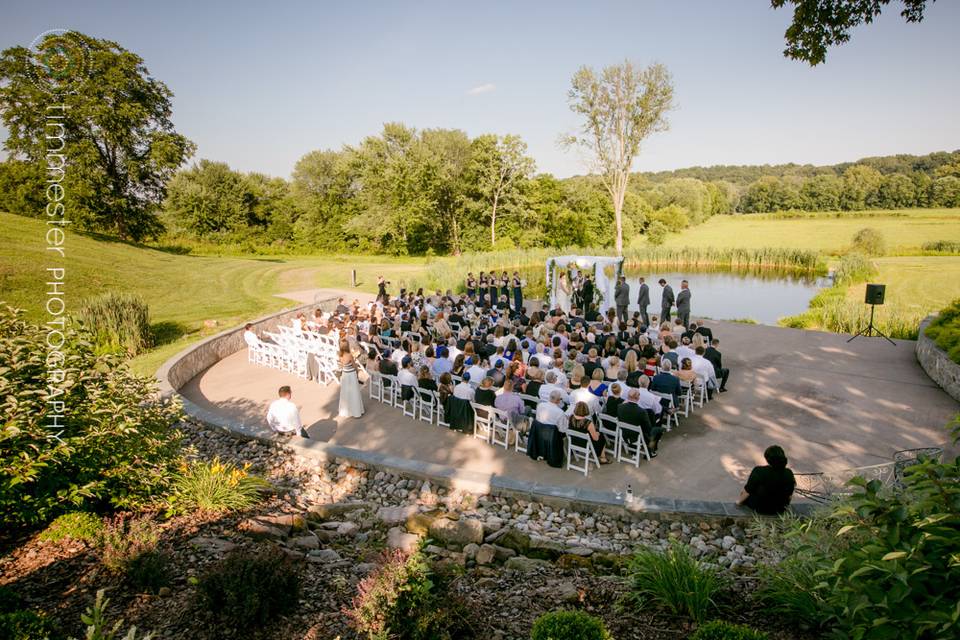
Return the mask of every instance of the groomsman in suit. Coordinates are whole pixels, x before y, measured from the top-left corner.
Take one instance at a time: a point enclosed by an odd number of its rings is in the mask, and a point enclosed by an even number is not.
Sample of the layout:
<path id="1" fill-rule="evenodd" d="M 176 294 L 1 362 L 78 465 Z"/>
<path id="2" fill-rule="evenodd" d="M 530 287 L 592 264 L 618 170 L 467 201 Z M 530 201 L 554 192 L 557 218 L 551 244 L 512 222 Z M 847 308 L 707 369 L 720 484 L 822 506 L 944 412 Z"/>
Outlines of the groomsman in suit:
<path id="1" fill-rule="evenodd" d="M 650 327 L 650 319 L 647 310 L 650 300 L 649 288 L 643 277 L 639 277 L 639 292 L 637 302 L 639 306 L 639 310 L 644 326 Z"/>
<path id="2" fill-rule="evenodd" d="M 681 283 L 681 290 L 676 299 L 676 304 L 678 316 L 682 324 L 685 328 L 689 326 L 690 312 L 690 308 L 691 294 L 687 280 L 683 280 Z"/>
<path id="3" fill-rule="evenodd" d="M 593 303 L 594 297 L 594 287 L 591 279 L 589 275 L 585 275 L 583 283 L 581 288 L 582 306 L 585 309 L 589 309 Z"/>
<path id="4" fill-rule="evenodd" d="M 627 311 L 629 303 L 629 296 L 630 290 L 629 285 L 625 282 L 625 278 L 621 276 L 618 279 L 617 285 L 615 287 L 615 295 L 616 313 L 620 327 L 625 327 L 627 320 Z"/>
<path id="5" fill-rule="evenodd" d="M 670 322 L 671 318 L 671 309 L 675 301 L 674 293 L 672 288 L 663 277 L 658 281 L 662 288 L 661 309 L 660 322 Z"/>

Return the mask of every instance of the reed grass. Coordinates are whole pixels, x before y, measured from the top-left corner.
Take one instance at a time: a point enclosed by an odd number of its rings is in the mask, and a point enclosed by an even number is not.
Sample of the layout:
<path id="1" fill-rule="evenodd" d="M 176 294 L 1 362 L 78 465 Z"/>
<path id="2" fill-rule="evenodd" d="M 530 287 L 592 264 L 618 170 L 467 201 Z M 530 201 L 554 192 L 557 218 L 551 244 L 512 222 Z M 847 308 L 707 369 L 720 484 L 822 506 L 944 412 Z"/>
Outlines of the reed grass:
<path id="1" fill-rule="evenodd" d="M 91 334 L 98 353 L 121 352 L 130 356 L 134 356 L 150 348 L 152 344 L 148 306 L 142 298 L 135 294 L 109 292 L 84 302 L 75 317 Z"/>

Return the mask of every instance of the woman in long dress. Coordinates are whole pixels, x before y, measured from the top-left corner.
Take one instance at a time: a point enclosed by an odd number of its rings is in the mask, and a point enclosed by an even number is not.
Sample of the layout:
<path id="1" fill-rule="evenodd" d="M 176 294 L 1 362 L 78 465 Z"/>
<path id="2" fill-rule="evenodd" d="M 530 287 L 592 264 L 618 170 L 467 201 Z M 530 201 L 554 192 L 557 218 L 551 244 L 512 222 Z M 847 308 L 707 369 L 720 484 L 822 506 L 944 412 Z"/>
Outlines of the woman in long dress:
<path id="1" fill-rule="evenodd" d="M 556 305 L 565 313 L 569 314 L 571 310 L 571 286 L 565 271 L 560 273 L 558 280 L 556 295 Z"/>
<path id="2" fill-rule="evenodd" d="M 341 371 L 340 382 L 339 417 L 362 417 L 364 410 L 361 388 L 359 382 L 357 366 L 347 341 L 340 341 L 339 360 Z"/>

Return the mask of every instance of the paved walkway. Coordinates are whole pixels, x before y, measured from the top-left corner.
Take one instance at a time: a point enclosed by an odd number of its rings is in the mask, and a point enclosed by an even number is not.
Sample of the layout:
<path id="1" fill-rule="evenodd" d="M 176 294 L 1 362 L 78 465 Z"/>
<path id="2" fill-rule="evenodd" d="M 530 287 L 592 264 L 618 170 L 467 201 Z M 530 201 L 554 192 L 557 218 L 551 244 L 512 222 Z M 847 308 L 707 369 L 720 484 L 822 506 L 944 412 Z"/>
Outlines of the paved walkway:
<path id="1" fill-rule="evenodd" d="M 203 408 L 220 412 L 247 424 L 260 425 L 278 386 L 289 384 L 312 438 L 331 443 L 475 471 L 494 473 L 524 481 L 617 491 L 630 483 L 637 494 L 699 500 L 733 501 L 753 465 L 761 463 L 763 448 L 775 443 L 784 446 L 794 471 L 836 470 L 886 462 L 895 450 L 945 444 L 949 437 L 943 427 L 960 406 L 931 382 L 916 362 L 913 342 L 898 340 L 896 348 L 879 339 L 860 339 L 848 344 L 844 335 L 752 325 L 709 321 L 724 356 L 724 364 L 732 369 L 729 392 L 718 396 L 664 437 L 658 458 L 635 467 L 617 464 L 602 467 L 585 478 L 580 474 L 551 468 L 514 452 L 490 446 L 474 438 L 404 418 L 400 411 L 366 399 L 367 412 L 362 419 L 337 419 L 338 387 L 325 387 L 277 371 L 248 364 L 245 350 L 228 357 L 191 380 L 180 392 Z M 312 302 L 314 291 L 302 293 Z"/>

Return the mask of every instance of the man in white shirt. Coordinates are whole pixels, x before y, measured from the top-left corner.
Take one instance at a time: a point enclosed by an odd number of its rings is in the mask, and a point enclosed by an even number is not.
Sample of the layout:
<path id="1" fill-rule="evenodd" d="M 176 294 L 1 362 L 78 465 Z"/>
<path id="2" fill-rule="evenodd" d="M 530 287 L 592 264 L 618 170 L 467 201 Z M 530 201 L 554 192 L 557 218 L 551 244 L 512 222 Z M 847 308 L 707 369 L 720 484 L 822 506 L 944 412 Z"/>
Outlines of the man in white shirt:
<path id="1" fill-rule="evenodd" d="M 637 402 L 642 408 L 653 411 L 654 414 L 659 417 L 663 410 L 660 398 L 648 390 L 650 379 L 645 375 L 639 377 L 639 387 L 638 391 L 639 395 Z"/>
<path id="2" fill-rule="evenodd" d="M 243 334 L 244 340 L 248 347 L 253 348 L 259 345 L 261 341 L 257 334 L 253 331 L 253 327 L 252 323 L 247 323 L 244 328 L 245 329 Z"/>
<path id="3" fill-rule="evenodd" d="M 273 430 L 282 435 L 291 435 L 298 432 L 301 437 L 309 439 L 309 435 L 302 425 L 298 408 L 291 400 L 292 392 L 289 386 L 280 386 L 278 393 L 279 397 L 270 404 L 267 415 L 267 423 Z"/>
<path id="4" fill-rule="evenodd" d="M 483 379 L 486 375 L 488 368 L 483 366 L 482 365 L 482 360 L 479 356 L 475 355 L 469 358 L 471 365 L 466 372 L 469 373 L 470 380 L 474 382 L 474 386 L 477 386 Z"/>
<path id="5" fill-rule="evenodd" d="M 470 383 L 470 376 L 468 372 L 465 372 L 462 380 L 458 384 L 454 386 L 453 395 L 454 397 L 471 402 L 474 400 L 475 391 L 474 387 Z"/>
<path id="6" fill-rule="evenodd" d="M 457 347 L 457 341 L 455 337 L 449 337 L 447 344 L 448 354 L 448 358 L 452 361 L 456 359 L 458 355 L 463 352 Z"/>
<path id="7" fill-rule="evenodd" d="M 695 352 L 690 346 L 690 338 L 682 338 L 681 345 L 674 349 L 681 364 L 684 358 L 689 358 L 693 359 Z"/>
<path id="8" fill-rule="evenodd" d="M 401 386 L 405 386 L 418 387 L 418 380 L 416 372 L 414 370 L 411 357 L 407 356 L 401 360 L 402 369 L 398 373 L 398 381 Z"/>
<path id="9" fill-rule="evenodd" d="M 555 370 L 551 370 L 546 373 L 545 380 L 547 381 L 541 386 L 538 394 L 541 400 L 546 401 L 551 398 L 554 391 L 558 392 L 563 402 L 570 403 L 570 396 L 568 392 L 557 384 L 557 376 Z"/>
<path id="10" fill-rule="evenodd" d="M 562 395 L 559 391 L 555 390 L 542 402 L 537 405 L 535 416 L 535 420 L 543 424 L 556 426 L 561 433 L 566 432 L 568 425 L 568 418 L 562 407 L 564 400 Z"/>
<path id="11" fill-rule="evenodd" d="M 601 403 L 599 397 L 589 390 L 590 378 L 583 377 L 581 387 L 575 390 L 570 393 L 570 403 L 567 412 L 571 416 L 575 407 L 580 402 L 586 403 L 590 409 L 591 413 L 599 414 L 601 411 Z"/>
<path id="12" fill-rule="evenodd" d="M 712 391 L 719 387 L 715 369 L 712 363 L 703 356 L 705 350 L 702 346 L 697 348 L 691 359 L 693 370 L 700 379 L 701 383 L 707 385 L 708 395 L 712 398 Z"/>

